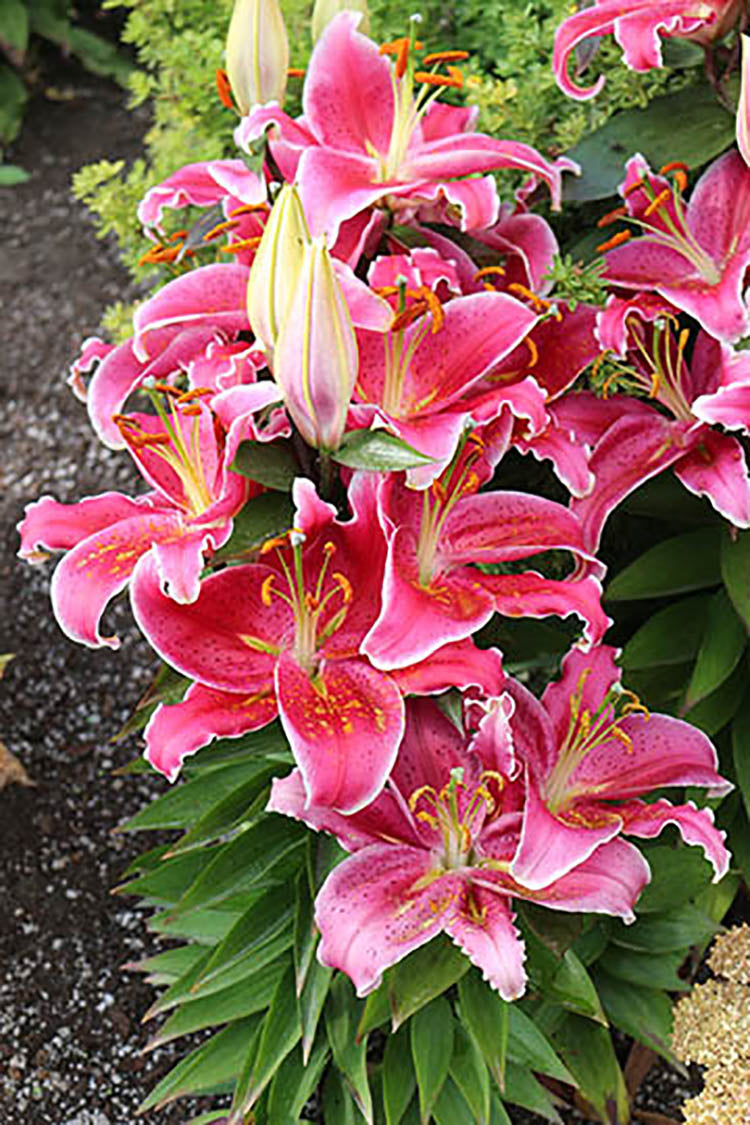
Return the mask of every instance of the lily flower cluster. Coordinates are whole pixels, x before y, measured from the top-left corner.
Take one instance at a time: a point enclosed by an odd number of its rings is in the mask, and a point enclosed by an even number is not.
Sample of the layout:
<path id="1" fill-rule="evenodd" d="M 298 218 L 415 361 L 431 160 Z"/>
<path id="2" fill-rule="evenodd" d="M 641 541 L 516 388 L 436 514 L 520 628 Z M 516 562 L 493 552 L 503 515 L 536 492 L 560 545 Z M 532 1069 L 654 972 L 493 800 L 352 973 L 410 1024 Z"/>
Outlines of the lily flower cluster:
<path id="1" fill-rule="evenodd" d="M 688 172 L 675 164 L 653 173 L 637 154 L 627 164 L 616 220 L 625 228 L 603 245 L 607 306 L 556 302 L 547 275 L 558 247 L 552 228 L 531 206 L 548 191 L 554 209 L 573 162 L 477 132 L 474 111 L 440 101 L 441 92 L 462 87 L 461 50 L 428 53 L 413 34 L 380 47 L 361 32 L 357 13 L 341 11 L 322 30 L 303 81 L 301 117 L 282 110 L 288 54 L 281 15 L 269 3 L 250 43 L 239 2 L 230 32 L 227 80 L 241 115 L 235 140 L 248 157 L 187 165 L 148 193 L 138 212 L 153 244 L 145 260 L 166 263 L 175 277 L 136 310 L 133 337 L 116 346 L 87 339 L 70 377 L 100 441 L 129 453 L 149 490 L 133 498 L 113 491 L 68 505 L 45 496 L 29 506 L 21 526 L 21 556 L 33 562 L 63 550 L 52 584 L 53 611 L 69 638 L 92 647 L 119 644 L 100 630 L 105 607 L 127 586 L 136 621 L 157 654 L 192 682 L 180 702 L 158 705 L 145 731 L 147 759 L 173 781 L 187 757 L 217 738 L 234 738 L 280 719 L 297 766 L 274 784 L 269 808 L 336 836 L 350 855 L 326 880 L 317 902 L 321 960 L 348 973 L 361 995 L 376 987 L 385 969 L 444 929 L 507 1000 L 524 991 L 523 944 L 514 926 L 514 898 L 560 910 L 610 913 L 629 922 L 650 869 L 628 837 L 653 838 L 669 823 L 704 850 L 719 879 L 729 858 L 708 808 L 643 798 L 656 788 L 690 786 L 725 793 L 711 741 L 685 721 L 648 712 L 621 684 L 601 599 L 600 533 L 609 514 L 638 484 L 668 468 L 737 527 L 750 527 L 750 485 L 742 446 L 733 432 L 750 427 L 750 355 L 733 347 L 749 330 L 743 283 L 750 260 L 750 169 L 734 151 L 715 161 L 684 201 Z M 631 54 L 664 33 L 711 37 L 733 16 L 734 4 L 661 3 L 659 20 L 647 22 L 644 4 L 603 1 L 569 18 L 560 30 L 558 73 L 581 36 L 614 30 Z M 582 632 L 540 700 L 505 672 L 500 650 L 478 644 L 477 633 L 496 614 L 519 618 L 577 617 Z M 294 465 L 290 526 L 250 550 L 226 553 L 236 523 L 269 485 L 244 473 L 240 453 L 246 445 Z M 570 502 L 493 487 L 497 468 L 511 450 L 549 462 Z M 164 234 L 165 209 L 209 208 L 177 241 Z M 500 203 L 493 171 L 512 168 L 524 174 L 515 201 Z M 460 694 L 455 721 L 440 704 L 449 689 Z M 592 364 L 591 390 L 573 389 Z"/>

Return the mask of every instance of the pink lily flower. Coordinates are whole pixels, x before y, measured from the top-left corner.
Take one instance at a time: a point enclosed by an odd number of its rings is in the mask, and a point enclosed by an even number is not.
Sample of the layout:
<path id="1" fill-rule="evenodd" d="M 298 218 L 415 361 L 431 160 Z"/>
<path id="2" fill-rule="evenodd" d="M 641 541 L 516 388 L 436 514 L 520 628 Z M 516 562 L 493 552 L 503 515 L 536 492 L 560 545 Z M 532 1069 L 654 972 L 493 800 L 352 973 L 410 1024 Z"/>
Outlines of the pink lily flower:
<path id="1" fill-rule="evenodd" d="M 231 535 L 234 516 L 259 488 L 229 468 L 236 452 L 237 439 L 228 440 L 209 409 L 202 403 L 200 390 L 181 395 L 167 387 L 171 408 L 169 415 L 162 407 L 158 415 L 136 414 L 117 416 L 123 438 L 139 469 L 154 491 L 134 499 L 113 491 L 72 504 L 62 504 L 47 496 L 26 507 L 25 519 L 18 525 L 21 537 L 20 557 L 32 562 L 45 560 L 47 550 L 67 551 L 55 571 L 50 588 L 55 618 L 68 637 L 90 647 L 119 647 L 118 637 L 100 635 L 100 619 L 108 601 L 128 585 L 139 559 L 147 553 L 171 599 L 183 603 L 196 601 L 205 557 L 223 545 Z"/>
<path id="2" fill-rule="evenodd" d="M 514 879 L 535 890 L 567 875 L 622 833 L 643 838 L 657 837 L 667 824 L 676 824 L 685 842 L 700 845 L 714 869 L 716 882 L 728 871 L 730 857 L 723 843 L 726 834 L 714 828 L 712 810 L 696 808 L 693 802 L 674 806 L 664 798 L 648 804 L 639 795 L 664 786 L 702 786 L 713 795 L 723 795 L 733 787 L 718 774 L 716 751 L 707 736 L 687 722 L 665 715 L 649 714 L 634 696 L 620 687 L 620 670 L 615 663 L 616 649 L 602 645 L 587 654 L 573 648 L 564 659 L 562 679 L 547 686 L 540 703 L 523 685 L 509 681 L 509 691 L 516 704 L 512 727 L 516 749 L 526 767 L 526 795 L 519 846 L 510 869 Z"/>
<path id="3" fill-rule="evenodd" d="M 653 290 L 678 308 L 692 315 L 708 333 L 731 343 L 750 332 L 750 319 L 743 294 L 745 274 L 750 262 L 750 169 L 736 151 L 729 151 L 714 161 L 698 180 L 686 205 L 681 197 L 687 179 L 682 164 L 665 165 L 661 173 L 674 171 L 673 183 L 664 175 L 651 173 L 644 158 L 638 154 L 627 161 L 625 181 L 619 190 L 625 201 L 623 209 L 612 214 L 632 219 L 645 233 L 631 242 L 629 231 L 621 231 L 598 249 L 607 251 L 605 279 L 617 286 L 635 290 Z"/>
<path id="4" fill-rule="evenodd" d="M 413 211 L 419 204 L 443 198 L 461 212 L 463 229 L 489 226 L 497 219 L 498 199 L 492 178 L 458 179 L 508 167 L 523 169 L 549 185 L 554 207 L 559 207 L 562 172 L 577 169 L 566 157 L 549 163 L 534 148 L 517 142 L 497 140 L 474 132 L 475 111 L 435 102 L 436 91 L 445 86 L 461 86 L 461 76 L 436 74 L 429 66 L 442 63 L 443 55 L 425 56 L 423 70 L 414 70 L 409 39 L 400 40 L 381 49 L 356 30 L 360 15 L 343 11 L 331 21 L 313 51 L 303 89 L 303 117 L 293 120 L 275 106 L 260 107 L 243 119 L 234 136 L 239 147 L 244 147 L 272 125 L 271 149 L 285 180 L 296 179 L 313 234 L 326 233 L 332 242 L 341 223 L 384 200 L 392 207 Z M 397 55 L 393 66 L 385 54 Z M 413 93 L 414 81 L 419 85 L 416 99 Z"/>
<path id="5" fill-rule="evenodd" d="M 418 494 L 394 474 L 382 482 L 379 499 L 380 520 L 388 540 L 382 608 L 361 648 L 378 668 L 390 669 L 421 660 L 446 643 L 470 636 L 497 612 L 503 615 L 540 617 L 575 613 L 585 621 L 586 634 L 591 644 L 600 640 L 610 623 L 601 607 L 600 565 L 583 548 L 583 528 L 575 515 L 560 504 L 528 494 L 497 491 L 477 494 L 477 489 L 491 477 L 498 457 L 507 446 L 502 426 L 487 426 L 483 436 L 469 435 L 451 466 L 428 489 Z M 584 576 L 563 580 L 548 579 L 534 571 L 506 574 L 488 573 L 485 565 L 515 562 L 551 549 L 569 550 L 580 563 Z"/>
<path id="6" fill-rule="evenodd" d="M 587 392 L 569 395 L 560 405 L 563 424 L 574 440 L 592 447 L 589 464 L 597 484 L 587 496 L 572 499 L 571 508 L 582 520 L 587 550 L 596 551 L 605 521 L 617 505 L 640 484 L 670 467 L 684 486 L 697 495 L 707 497 L 715 509 L 739 528 L 750 527 L 750 482 L 744 449 L 736 437 L 712 428 L 715 423 L 747 433 L 750 426 L 750 358 L 702 332 L 697 336 L 689 367 L 684 357 L 689 333 L 684 328 L 676 340 L 671 325 L 675 318 L 658 302 L 611 298 L 599 321 L 599 334 L 605 350 L 617 355 L 620 344 L 625 346 L 624 363 L 615 360 L 608 384 L 622 382 L 624 389 L 639 392 L 666 410 L 666 415 L 650 403 L 623 393 L 600 399 Z"/>
<path id="7" fill-rule="evenodd" d="M 204 579 L 198 599 L 190 606 L 178 606 L 163 594 L 158 572 L 152 560 L 144 558 L 135 572 L 131 593 L 134 616 L 153 648 L 174 667 L 196 681 L 180 704 L 159 707 L 146 728 L 147 758 L 173 781 L 184 758 L 217 736 L 233 737 L 265 725 L 278 714 L 303 777 L 309 801 L 351 812 L 375 798 L 392 767 L 403 732 L 403 693 L 443 691 L 452 683 L 502 686 L 503 675 L 498 652 L 482 652 L 471 645 L 453 646 L 417 668 L 405 668 L 401 676 L 382 674 L 361 653 L 361 641 L 378 612 L 385 546 L 376 521 L 374 478 L 365 474 L 353 476 L 349 494 L 355 518 L 340 524 L 334 508 L 318 499 L 311 481 L 301 479 L 294 482 L 295 528 L 288 536 L 265 545 L 260 563 L 227 568 Z"/>
<path id="8" fill-rule="evenodd" d="M 369 426 L 375 418 L 413 447 L 434 460 L 434 464 L 410 473 L 410 481 L 421 488 L 430 483 L 453 457 L 460 436 L 470 418 L 485 421 L 499 414 L 506 404 L 542 423 L 545 396 L 532 388 L 524 401 L 522 393 L 508 394 L 504 388 L 484 388 L 479 398 L 471 393 L 475 385 L 520 343 L 537 322 L 537 314 L 508 294 L 484 292 L 455 297 L 442 304 L 438 294 L 451 295 L 447 285 L 454 283 L 449 263 L 443 273 L 434 261 L 421 255 L 409 265 L 401 256 L 387 269 L 380 258 L 373 267 L 373 278 L 381 278 L 404 265 L 407 277 L 430 267 L 435 288 L 423 283 L 412 289 L 406 285 L 388 284 L 377 290 L 396 304 L 388 332 L 358 330 L 359 369 L 349 427 Z"/>
<path id="9" fill-rule="evenodd" d="M 591 911 L 612 914 L 632 922 L 634 903 L 650 877 L 647 864 L 633 846 L 619 840 L 606 844 L 569 874 L 534 892 L 527 889 L 510 872 L 522 813 L 522 784 L 511 780 L 517 771 L 510 732 L 511 699 L 504 695 L 473 736 L 459 731 L 430 700 L 411 700 L 407 705 L 406 732 L 387 786 L 374 802 L 346 818 L 320 805 L 307 803 L 298 771 L 274 783 L 268 808 L 335 835 L 351 856 L 334 868 L 316 899 L 315 920 L 321 933 L 318 960 L 349 975 L 361 997 L 378 987 L 384 971 L 442 931 L 448 934 L 506 1001 L 517 999 L 525 991 L 524 946 L 514 926 L 512 898 L 526 898 L 561 911 Z"/>
<path id="10" fill-rule="evenodd" d="M 602 75 L 591 87 L 580 87 L 568 76 L 568 61 L 578 45 L 590 37 L 613 34 L 623 51 L 625 64 L 631 69 L 642 72 L 663 65 L 660 38 L 684 38 L 706 45 L 726 34 L 736 20 L 741 8 L 741 0 L 623 0 L 595 0 L 594 5 L 580 9 L 563 21 L 556 31 L 553 60 L 554 71 L 558 84 L 565 94 L 577 100 L 590 99 L 600 92 L 605 80 Z"/>

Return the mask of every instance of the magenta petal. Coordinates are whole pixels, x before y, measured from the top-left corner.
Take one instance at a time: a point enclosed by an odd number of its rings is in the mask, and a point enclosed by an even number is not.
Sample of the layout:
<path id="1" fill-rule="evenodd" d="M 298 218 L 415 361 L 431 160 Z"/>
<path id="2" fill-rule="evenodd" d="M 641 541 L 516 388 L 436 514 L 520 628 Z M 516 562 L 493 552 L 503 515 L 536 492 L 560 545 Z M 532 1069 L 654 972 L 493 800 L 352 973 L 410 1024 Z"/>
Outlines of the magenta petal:
<path id="1" fill-rule="evenodd" d="M 518 999 L 525 991 L 526 977 L 524 970 L 525 950 L 523 942 L 513 923 L 515 917 L 510 908 L 509 899 L 484 887 L 473 886 L 471 890 L 475 909 L 452 912 L 444 927 L 456 943 L 482 973 L 483 977 L 508 1002 Z"/>
<path id="2" fill-rule="evenodd" d="M 183 604 L 194 602 L 199 596 L 201 575 L 204 565 L 204 556 L 218 549 L 226 543 L 232 531 L 232 520 L 220 521 L 216 520 L 210 530 L 198 527 L 191 533 L 188 529 L 182 537 L 173 536 L 161 542 L 154 543 L 152 550 L 155 558 L 162 586 L 174 601 Z"/>
<path id="3" fill-rule="evenodd" d="M 255 565 L 233 567 L 212 575 L 203 581 L 199 597 L 191 604 L 179 605 L 163 593 L 155 560 L 149 556 L 143 560 L 134 573 L 131 588 L 131 601 L 136 621 L 149 642 L 159 655 L 180 672 L 205 684 L 223 690 L 252 694 L 263 689 L 271 677 L 278 646 L 288 643 L 294 635 L 291 610 L 278 598 L 273 598 L 269 607 L 262 602 L 261 587 L 264 579 L 276 573 L 269 568 Z M 270 652 L 259 649 L 259 643 L 269 648 Z"/>
<path id="4" fill-rule="evenodd" d="M 728 872 L 731 856 L 724 844 L 726 832 L 718 830 L 714 825 L 714 814 L 710 808 L 698 809 L 692 801 L 676 807 L 664 798 L 650 804 L 637 800 L 620 808 L 626 825 L 623 830 L 626 834 L 644 838 L 652 838 L 658 836 L 664 827 L 671 824 L 676 825 L 683 839 L 687 844 L 701 846 L 707 859 L 714 868 L 714 882 L 718 882 Z"/>
<path id="5" fill-rule="evenodd" d="M 371 802 L 382 789 L 394 763 L 404 728 L 404 707 L 401 695 L 394 683 L 363 660 L 326 661 L 313 678 L 297 662 L 291 653 L 285 651 L 279 658 L 276 670 L 276 687 L 281 721 L 301 771 L 310 804 L 330 806 L 342 812 L 352 813 Z"/>
<path id="6" fill-rule="evenodd" d="M 300 198 L 313 235 L 327 234 L 330 243 L 335 243 L 341 224 L 371 206 L 387 192 L 389 186 L 375 181 L 377 167 L 374 160 L 364 155 L 324 148 L 312 147 L 305 150 L 300 160 L 298 175 Z"/>
<path id="7" fill-rule="evenodd" d="M 512 726 L 514 741 L 520 756 L 529 766 L 532 776 L 543 779 L 550 773 L 557 761 L 558 753 L 558 739 L 549 715 L 542 703 L 523 685 L 515 679 L 509 678 L 506 687 L 515 704 L 514 718 Z"/>
<path id="8" fill-rule="evenodd" d="M 461 879 L 455 875 L 444 875 L 428 882 L 420 891 L 414 888 L 430 874 L 430 854 L 423 849 L 383 844 L 365 848 L 338 865 L 327 878 L 316 900 L 315 921 L 321 933 L 318 957 L 322 964 L 339 969 L 351 978 L 359 996 L 364 996 L 379 985 L 385 970 L 428 941 L 443 928 L 443 918 L 452 908 L 461 890 Z"/>
<path id="9" fill-rule="evenodd" d="M 171 511 L 147 511 L 107 527 L 83 540 L 67 553 L 56 569 L 51 582 L 51 596 L 54 613 L 62 629 L 71 639 L 92 647 L 120 647 L 117 637 L 102 637 L 99 632 L 100 618 L 109 600 L 126 587 L 139 559 L 159 540 L 183 536 L 185 532 L 181 514 Z"/>
<path id="10" fill-rule="evenodd" d="M 601 606 L 602 587 L 598 579 L 591 576 L 576 581 L 557 581 L 548 579 L 532 570 L 516 575 L 485 575 L 483 579 L 484 590 L 492 594 L 495 611 L 505 616 L 542 618 L 551 615 L 565 617 L 575 613 L 584 623 L 584 638 L 590 646 L 599 643 L 612 623 Z"/>
<path id="11" fill-rule="evenodd" d="M 387 153 L 394 123 L 394 89 L 388 60 L 380 54 L 378 46 L 356 30 L 361 18 L 352 11 L 340 14 L 331 21 L 318 42 L 310 60 L 303 91 L 303 107 L 305 120 L 320 143 L 328 148 L 355 153 Z"/>
<path id="12" fill-rule="evenodd" d="M 688 207 L 688 226 L 701 247 L 705 249 L 714 260 L 723 261 L 738 253 L 750 251 L 750 240 L 747 229 L 747 210 L 750 205 L 750 170 L 736 150 L 731 149 L 713 162 L 702 175 L 693 189 Z"/>
<path id="13" fill-rule="evenodd" d="M 621 917 L 627 924 L 635 920 L 634 905 L 651 877 L 649 865 L 635 846 L 621 839 L 614 839 L 597 848 L 588 859 L 547 888 L 534 893 L 533 901 L 562 911 L 604 913 Z"/>
<path id="14" fill-rule="evenodd" d="M 702 394 L 692 402 L 691 409 L 694 415 L 706 424 L 719 425 L 731 430 L 738 429 L 746 433 L 750 432 L 750 377 L 746 377 L 745 381 L 736 381 L 721 386 L 713 393 Z M 739 353 L 744 357 L 748 353 Z"/>
<path id="15" fill-rule="evenodd" d="M 732 787 L 717 772 L 718 761 L 715 748 L 708 737 L 690 723 L 667 715 L 653 714 L 649 716 L 630 714 L 619 720 L 618 727 L 627 738 L 627 742 L 614 738 L 607 739 L 591 750 L 571 775 L 569 785 L 572 792 L 590 795 L 602 800 L 617 799 L 624 800 L 663 786 L 698 786 L 708 788 L 712 794 L 723 795 Z"/>
<path id="16" fill-rule="evenodd" d="M 438 793 L 446 783 L 452 769 L 465 761 L 464 738 L 453 723 L 432 699 L 412 699 L 407 702 L 405 731 L 397 759 L 390 778 L 406 802 L 420 786 L 431 785 Z"/>
<path id="17" fill-rule="evenodd" d="M 267 725 L 275 718 L 277 711 L 272 684 L 269 680 L 265 690 L 250 696 L 213 690 L 200 684 L 192 684 L 182 702 L 171 705 L 159 705 L 144 731 L 147 760 L 171 781 L 176 779 L 184 759 L 206 745 L 215 737 L 232 738 Z"/>
<path id="18" fill-rule="evenodd" d="M 177 334 L 186 328 L 207 325 L 230 336 L 250 328 L 246 307 L 246 294 L 249 271 L 247 266 L 229 263 L 199 267 L 169 282 L 152 297 L 137 308 L 134 318 L 135 333 L 132 347 L 138 359 L 145 360 L 161 352 Z"/>
<path id="19" fill-rule="evenodd" d="M 579 823 L 567 823 L 550 812 L 539 793 L 534 779 L 528 778 L 520 843 L 511 865 L 511 875 L 520 883 L 532 890 L 544 888 L 568 873 L 588 858 L 599 847 L 619 834 L 623 826 L 623 820 L 614 809 L 597 808 L 596 826 L 589 827 Z"/>
<path id="20" fill-rule="evenodd" d="M 439 556 L 454 565 L 519 560 L 550 549 L 565 549 L 576 552 L 584 550 L 583 531 L 579 518 L 563 505 L 532 494 L 508 491 L 499 491 L 463 497 L 447 517 L 439 542 Z"/>
<path id="21" fill-rule="evenodd" d="M 593 715 L 598 712 L 611 688 L 620 684 L 622 673 L 615 661 L 620 651 L 611 646 L 600 644 L 585 654 L 579 647 L 573 646 L 563 659 L 560 678 L 549 683 L 542 696 L 542 704 L 548 714 L 557 744 L 562 745 L 570 729 L 571 717 L 571 700 L 574 695 L 580 700 L 580 707 Z"/>
<path id="22" fill-rule="evenodd" d="M 442 693 L 452 688 L 463 690 L 472 687 L 478 688 L 486 696 L 497 696 L 505 684 L 501 652 L 495 648 L 479 649 L 470 638 L 444 645 L 416 664 L 392 670 L 390 674 L 403 694 L 425 695 Z"/>
<path id="23" fill-rule="evenodd" d="M 492 599 L 479 582 L 459 572 L 438 574 L 426 585 L 421 585 L 413 536 L 406 529 L 398 528 L 390 539 L 383 589 L 383 602 L 380 615 L 363 641 L 361 651 L 366 653 L 376 667 L 388 670 L 415 664 L 451 641 L 462 640 L 482 626 L 493 615 Z"/>
<path id="24" fill-rule="evenodd" d="M 273 779 L 271 795 L 265 810 L 281 813 L 301 821 L 317 831 L 324 831 L 334 835 L 347 851 L 354 852 L 374 843 L 399 841 L 407 845 L 420 846 L 420 839 L 409 811 L 402 798 L 387 787 L 375 800 L 357 813 L 344 815 L 326 806 L 308 804 L 301 772 L 296 768 L 288 777 Z"/>
<path id="25" fill-rule="evenodd" d="M 211 206 L 230 195 L 245 204 L 263 204 L 266 200 L 266 188 L 262 180 L 248 169 L 247 165 L 240 159 L 201 162 L 185 165 L 158 185 L 149 189 L 138 207 L 137 216 L 142 225 L 159 229 L 164 208 L 180 209 L 190 205 L 201 207 Z"/>
<path id="26" fill-rule="evenodd" d="M 695 449 L 674 466 L 674 473 L 689 490 L 699 496 L 707 496 L 715 509 L 738 528 L 750 528 L 750 482 L 744 450 L 739 441 L 732 436 L 706 429 L 700 433 L 700 440 Z"/>
<path id="27" fill-rule="evenodd" d="M 667 419 L 655 411 L 645 418 L 640 412 L 624 413 L 605 433 L 595 448 L 590 461 L 590 467 L 595 477 L 595 487 L 586 497 L 572 499 L 571 510 L 581 518 L 584 529 L 586 546 L 591 552 L 597 549 L 602 529 L 609 515 L 625 497 L 639 485 L 681 459 L 697 440 L 687 426 Z"/>
<path id="28" fill-rule="evenodd" d="M 116 492 L 108 492 L 98 496 L 86 498 L 73 504 L 63 504 L 46 495 L 26 506 L 24 518 L 18 525 L 21 541 L 19 557 L 31 562 L 43 561 L 47 556 L 44 548 L 52 550 L 68 550 L 86 538 L 120 521 L 142 515 L 149 506 L 142 498 L 135 500 Z"/>

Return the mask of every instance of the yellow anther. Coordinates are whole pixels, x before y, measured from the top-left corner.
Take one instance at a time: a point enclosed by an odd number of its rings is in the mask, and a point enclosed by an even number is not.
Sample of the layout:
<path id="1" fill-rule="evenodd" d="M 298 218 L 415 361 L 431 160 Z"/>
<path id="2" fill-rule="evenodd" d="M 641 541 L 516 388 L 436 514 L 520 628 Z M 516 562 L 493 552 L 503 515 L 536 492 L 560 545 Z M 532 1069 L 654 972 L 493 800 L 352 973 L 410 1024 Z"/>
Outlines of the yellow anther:
<path id="1" fill-rule="evenodd" d="M 261 586 L 261 599 L 264 606 L 269 607 L 271 606 L 272 596 L 272 587 L 276 577 L 276 574 L 271 574 L 264 579 Z"/>
<path id="2" fill-rule="evenodd" d="M 332 577 L 337 583 L 343 594 L 345 604 L 349 604 L 353 598 L 353 590 L 351 584 L 347 578 L 341 572 L 333 572 Z"/>
<path id="3" fill-rule="evenodd" d="M 427 785 L 423 785 L 415 790 L 408 799 L 408 806 L 411 812 L 414 812 L 416 805 L 422 797 L 428 797 L 435 806 L 437 803 L 437 795 L 434 787 Z"/>
<path id="4" fill-rule="evenodd" d="M 672 193 L 669 188 L 665 188 L 652 200 L 646 208 L 643 214 L 644 218 L 649 216 L 658 210 L 672 198 Z"/>

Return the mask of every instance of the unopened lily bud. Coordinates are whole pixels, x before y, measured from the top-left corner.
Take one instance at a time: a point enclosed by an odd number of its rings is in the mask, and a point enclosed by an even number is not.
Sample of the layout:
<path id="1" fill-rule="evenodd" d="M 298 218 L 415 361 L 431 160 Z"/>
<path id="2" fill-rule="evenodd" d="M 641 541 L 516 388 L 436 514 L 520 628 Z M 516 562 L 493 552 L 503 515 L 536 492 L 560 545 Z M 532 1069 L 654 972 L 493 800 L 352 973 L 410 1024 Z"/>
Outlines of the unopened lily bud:
<path id="1" fill-rule="evenodd" d="M 741 35 L 742 51 L 741 74 L 741 87 L 736 119 L 736 137 L 739 150 L 746 164 L 750 167 L 750 36 Z"/>
<path id="2" fill-rule="evenodd" d="M 339 13 L 343 11 L 350 11 L 362 13 L 362 17 L 357 30 L 365 35 L 369 35 L 370 25 L 370 18 L 366 0 L 315 0 L 311 23 L 311 31 L 313 42 L 315 44 L 330 21 Z"/>
<path id="3" fill-rule="evenodd" d="M 277 100 L 282 105 L 286 87 L 289 58 L 288 39 L 280 6 L 278 0 L 235 0 L 226 45 L 226 69 L 235 100 L 243 116 L 255 105 Z"/>
<path id="4" fill-rule="evenodd" d="M 325 451 L 335 451 L 340 444 L 358 370 L 358 349 L 351 316 L 324 239 L 314 239 L 307 247 L 294 295 L 288 307 L 277 341 L 273 365 L 274 377 L 281 388 L 286 406 L 302 437 L 309 445 Z"/>
<path id="5" fill-rule="evenodd" d="M 304 249 L 311 239 L 298 193 L 293 185 L 285 184 L 279 192 L 267 222 L 250 271 L 247 294 L 248 317 L 253 331 L 269 358 L 271 357 L 285 312 L 293 294 L 304 258 Z"/>

